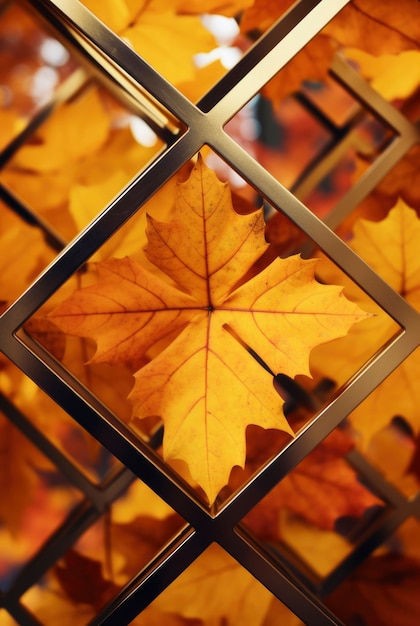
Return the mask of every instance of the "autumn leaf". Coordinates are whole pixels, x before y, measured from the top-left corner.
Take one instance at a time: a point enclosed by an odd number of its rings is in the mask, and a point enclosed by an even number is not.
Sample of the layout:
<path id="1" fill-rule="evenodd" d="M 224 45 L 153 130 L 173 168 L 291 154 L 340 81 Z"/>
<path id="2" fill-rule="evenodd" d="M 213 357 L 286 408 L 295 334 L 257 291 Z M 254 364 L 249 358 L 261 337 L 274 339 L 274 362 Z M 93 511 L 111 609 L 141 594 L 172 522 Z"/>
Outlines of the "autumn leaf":
<path id="1" fill-rule="evenodd" d="M 83 604 L 93 606 L 97 611 L 119 591 L 119 587 L 111 581 L 104 578 L 102 571 L 102 566 L 100 562 L 85 556 L 75 550 L 69 550 L 63 558 L 63 563 L 55 565 L 54 570 L 56 576 L 62 588 L 70 599 L 76 604 Z"/>
<path id="2" fill-rule="evenodd" d="M 13 162 L 15 167 L 42 173 L 60 170 L 71 165 L 74 161 L 95 151 L 103 145 L 108 137 L 109 131 L 109 116 L 97 90 L 89 89 L 83 96 L 61 106 L 47 121 L 33 138 L 33 144 L 29 144 L 23 147 L 16 155 Z M 87 132 L 80 132 L 81 123 L 87 119 L 91 119 L 95 122 L 90 124 Z M 77 137 L 77 142 L 73 139 Z"/>
<path id="3" fill-rule="evenodd" d="M 396 165 L 381 181 L 377 188 L 379 192 L 391 197 L 396 201 L 399 196 L 403 198 L 405 202 L 414 208 L 420 210 L 420 193 L 417 185 L 420 159 L 420 145 L 416 144 Z"/>
<path id="4" fill-rule="evenodd" d="M 386 2 L 379 3 L 374 0 L 353 0 L 338 13 L 338 14 L 326 27 L 324 31 L 342 46 L 362 49 L 369 53 L 379 55 L 383 53 L 393 54 L 401 51 L 419 48 L 420 36 L 420 7 L 417 0 L 401 0 L 398 5 L 398 11 L 392 3 Z"/>
<path id="5" fill-rule="evenodd" d="M 180 14 L 191 14 L 195 15 L 206 14 L 213 14 L 222 15 L 230 17 L 237 17 L 245 8 L 252 6 L 254 0 L 176 0 L 177 10 Z"/>
<path id="6" fill-rule="evenodd" d="M 271 593 L 267 590 L 245 569 L 216 544 L 212 545 L 182 573 L 154 602 L 152 606 L 171 612 L 178 612 L 185 617 L 192 618 L 201 618 L 206 623 L 211 620 L 215 624 L 241 624 L 241 626 L 261 626 L 272 599 Z"/>
<path id="7" fill-rule="evenodd" d="M 32 586 L 28 591 L 25 599 L 31 607 L 31 612 L 35 614 L 38 620 L 43 624 L 49 624 L 60 623 L 60 626 L 75 626 L 75 624 L 86 624 L 94 618 L 95 614 L 94 608 L 87 604 L 76 604 L 71 600 L 60 590 L 36 586 Z M 16 626 L 16 621 L 10 624 L 6 621 L 4 626 Z"/>
<path id="8" fill-rule="evenodd" d="M 9 304 L 22 293 L 51 260 L 52 254 L 39 230 L 33 227 L 20 223 L 16 218 L 2 224 L 2 231 L 0 235 L 0 246 L 2 250 L 8 252 L 0 257 L 0 300 L 8 301 Z"/>
<path id="9" fill-rule="evenodd" d="M 276 104 L 280 104 L 287 95 L 299 90 L 305 81 L 315 81 L 326 82 L 329 68 L 335 51 L 345 48 L 356 48 L 375 55 L 382 53 L 395 54 L 405 51 L 418 49 L 420 38 L 420 9 L 417 0 L 404 0 L 398 11 L 388 3 L 378 3 L 373 0 L 354 0 L 342 9 L 320 33 L 304 46 L 302 50 L 290 60 L 288 64 L 266 84 L 263 90 L 264 95 Z M 273 24 L 294 3 L 287 0 L 277 2 L 270 0 L 256 0 L 253 6 L 244 12 L 240 23 L 241 31 L 245 33 L 252 33 L 256 30 L 264 31 Z"/>
<path id="10" fill-rule="evenodd" d="M 240 28 L 243 33 L 250 33 L 254 31 L 258 31 L 263 32 L 269 28 L 278 19 L 294 4 L 294 0 L 254 0 L 253 4 L 243 12 L 240 22 Z"/>
<path id="11" fill-rule="evenodd" d="M 420 597 L 418 592 L 420 583 L 420 562 L 405 556 L 391 553 L 372 557 L 356 569 L 343 584 L 327 599 L 327 603 L 346 624 L 357 624 L 361 626 L 393 626 L 398 623 L 407 626 L 417 626 L 420 612 Z"/>
<path id="12" fill-rule="evenodd" d="M 348 49 L 346 52 L 346 57 L 356 63 L 359 71 L 367 79 L 371 82 L 371 86 L 387 100 L 392 101 L 400 98 L 405 99 L 415 92 L 420 83 L 420 50 L 407 50 L 397 54 L 384 54 L 380 56 L 367 53 L 361 50 L 353 49 Z"/>
<path id="13" fill-rule="evenodd" d="M 106 24 L 127 40 L 139 54 L 168 80 L 175 84 L 191 80 L 195 77 L 195 69 L 193 61 L 194 55 L 203 52 L 207 52 L 216 47 L 214 38 L 204 26 L 197 15 L 182 14 L 178 11 L 177 2 L 169 3 L 164 0 L 143 0 L 135 4 L 124 0 L 118 0 L 117 8 L 113 1 L 84 0 L 84 4 L 91 10 Z"/>
<path id="14" fill-rule="evenodd" d="M 1 492 L 0 505 L 0 519 L 14 535 L 18 534 L 22 521 L 23 516 L 28 504 L 33 498 L 38 481 L 33 465 L 34 460 L 40 458 L 40 453 L 5 416 L 0 413 L 0 488 Z"/>
<path id="15" fill-rule="evenodd" d="M 172 513 L 162 520 L 159 520 L 151 514 L 139 516 L 127 523 L 113 523 L 111 529 L 111 535 L 112 549 L 124 558 L 124 563 L 122 571 L 129 576 L 133 576 L 149 562 L 175 534 L 181 528 L 183 521 L 177 514 Z"/>
<path id="16" fill-rule="evenodd" d="M 414 211 L 400 199 L 384 220 L 375 223 L 361 218 L 354 225 L 354 236 L 349 245 L 385 280 L 415 308 L 420 310 L 420 263 L 418 255 L 418 243 L 420 235 L 420 221 Z M 333 265 L 325 261 L 320 267 L 320 275 L 326 280 L 340 280 L 345 284 L 348 297 L 376 315 L 356 327 L 338 344 L 316 349 L 312 354 L 312 363 L 315 369 L 322 373 L 334 376 L 338 384 L 342 384 L 355 372 L 356 364 L 363 365 L 398 329 L 397 324 L 376 305 L 350 279 L 346 279 Z M 404 416 L 417 434 L 420 428 L 418 409 L 420 399 L 418 381 L 420 374 L 420 354 L 418 349 L 404 361 L 351 415 L 352 424 L 362 433 L 366 443 L 396 415 Z"/>
<path id="17" fill-rule="evenodd" d="M 333 530 L 338 519 L 345 516 L 358 518 L 369 508 L 383 503 L 360 483 L 356 473 L 345 460 L 345 456 L 354 446 L 354 442 L 345 431 L 335 430 L 309 454 L 305 458 L 302 462 L 268 493 L 262 501 L 245 517 L 244 521 L 257 537 L 265 540 L 278 541 L 282 539 L 281 516 L 286 509 L 320 529 Z M 251 428 L 248 435 L 249 441 L 246 473 L 250 475 L 261 466 L 260 452 L 269 449 L 274 453 L 284 445 L 284 434 L 273 432 L 267 434 L 259 429 Z M 243 480 L 243 475 L 234 472 L 233 477 L 238 481 L 238 485 L 231 480 L 231 486 L 238 486 Z"/>
<path id="18" fill-rule="evenodd" d="M 264 224 L 262 212 L 240 217 L 233 210 L 228 187 L 199 161 L 187 181 L 178 183 L 175 218 L 166 224 L 149 217 L 147 256 L 176 286 L 155 277 L 129 258 L 109 260 L 98 265 L 98 283 L 77 292 L 50 315 L 60 328 L 69 334 L 92 337 L 97 342 L 97 351 L 91 362 L 103 361 L 114 364 L 133 361 L 175 330 L 180 334 L 164 351 L 136 373 L 134 387 L 130 395 L 135 417 L 160 415 L 165 423 L 164 458 L 186 460 L 192 476 L 203 488 L 211 503 L 226 482 L 233 465 L 243 466 L 245 458 L 245 429 L 248 423 L 293 432 L 281 412 L 282 402 L 269 380 L 263 383 L 261 366 L 243 350 L 244 341 L 265 358 L 273 372 L 282 372 L 292 377 L 299 373 L 310 375 L 307 356 L 314 346 L 346 333 L 350 325 L 366 316 L 358 308 L 344 299 L 341 287 L 319 285 L 314 279 L 315 260 L 304 261 L 298 256 L 276 260 L 245 284 L 234 288 L 267 248 L 264 238 Z"/>

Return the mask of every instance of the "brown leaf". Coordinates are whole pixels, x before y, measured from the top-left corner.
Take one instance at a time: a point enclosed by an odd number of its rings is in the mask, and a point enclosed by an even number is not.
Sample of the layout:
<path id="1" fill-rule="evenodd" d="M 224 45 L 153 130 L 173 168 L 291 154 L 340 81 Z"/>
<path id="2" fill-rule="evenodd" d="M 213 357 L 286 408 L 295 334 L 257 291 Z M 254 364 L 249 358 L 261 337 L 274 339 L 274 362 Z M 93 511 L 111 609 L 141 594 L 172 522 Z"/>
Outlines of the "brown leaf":
<path id="1" fill-rule="evenodd" d="M 125 561 L 123 572 L 131 577 L 149 562 L 175 534 L 183 524 L 183 520 L 176 514 L 172 514 L 162 520 L 158 520 L 151 515 L 143 515 L 138 517 L 127 523 L 113 523 L 111 527 L 111 540 L 113 550 L 117 552 L 124 557 Z"/>
<path id="2" fill-rule="evenodd" d="M 100 562 L 87 557 L 72 549 L 67 552 L 63 559 L 63 563 L 54 566 L 54 572 L 62 588 L 70 599 L 76 604 L 85 604 L 93 606 L 97 611 L 119 591 L 119 587 L 111 581 L 104 578 L 102 571 L 102 566 Z"/>
<path id="3" fill-rule="evenodd" d="M 336 40 L 341 46 L 359 48 L 376 55 L 386 52 L 390 54 L 406 50 L 419 48 L 420 36 L 420 6 L 417 0 L 401 0 L 397 7 L 391 2 L 376 2 L 376 0 L 353 0 L 327 25 L 324 32 Z"/>
<path id="4" fill-rule="evenodd" d="M 399 624 L 406 626 L 417 626 L 420 613 L 420 562 L 414 559 L 395 554 L 386 554 L 371 558 L 363 563 L 327 600 L 329 607 L 347 624 L 356 624 L 360 626 L 395 626 Z"/>
<path id="5" fill-rule="evenodd" d="M 345 516 L 359 517 L 370 507 L 383 503 L 358 482 L 356 472 L 349 466 L 344 457 L 355 445 L 345 431 L 335 430 L 319 445 L 260 502 L 245 518 L 245 522 L 259 538 L 270 540 L 280 540 L 280 516 L 282 509 L 288 509 L 321 529 L 333 530 L 338 518 Z M 270 438 L 277 449 L 281 447 L 279 439 L 275 444 L 275 432 Z M 254 469 L 258 469 L 259 460 L 257 455 L 258 463 Z M 257 433 L 253 430 L 253 440 Z"/>
<path id="6" fill-rule="evenodd" d="M 8 528 L 12 534 L 18 535 L 25 511 L 33 498 L 38 481 L 34 465 L 38 464 L 41 454 L 21 432 L 5 417 L 0 412 L 0 519 Z"/>
<path id="7" fill-rule="evenodd" d="M 328 71 L 333 54 L 337 47 L 330 38 L 320 33 L 313 39 L 279 72 L 267 83 L 263 89 L 264 96 L 271 100 L 276 105 L 280 104 L 284 99 L 288 95 L 301 90 L 302 85 L 304 81 L 326 82 L 328 75 Z"/>
<path id="8" fill-rule="evenodd" d="M 247 34 L 256 31 L 264 32 L 266 30 L 294 4 L 294 0 L 256 0 L 249 8 L 245 10 L 241 18 L 240 23 L 241 32 Z"/>

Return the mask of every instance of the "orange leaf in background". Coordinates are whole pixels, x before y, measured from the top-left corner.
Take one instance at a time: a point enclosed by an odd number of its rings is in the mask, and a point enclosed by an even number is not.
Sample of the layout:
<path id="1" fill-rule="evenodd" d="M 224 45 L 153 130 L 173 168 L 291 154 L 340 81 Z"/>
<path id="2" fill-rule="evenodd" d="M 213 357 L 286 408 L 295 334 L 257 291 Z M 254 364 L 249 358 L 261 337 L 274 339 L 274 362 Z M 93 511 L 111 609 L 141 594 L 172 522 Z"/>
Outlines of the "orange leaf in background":
<path id="1" fill-rule="evenodd" d="M 91 337 L 97 342 L 97 351 L 91 362 L 103 361 L 114 364 L 134 361 L 159 341 L 179 331 L 177 338 L 147 365 L 139 370 L 131 394 L 134 417 L 161 416 L 165 423 L 164 458 L 185 460 L 194 479 L 203 488 L 211 504 L 228 480 L 233 465 L 243 466 L 245 459 L 245 427 L 252 423 L 293 433 L 281 411 L 283 402 L 259 365 L 244 349 L 243 341 L 264 358 L 273 372 L 281 372 L 291 377 L 300 374 L 309 375 L 309 352 L 314 346 L 345 334 L 353 323 L 367 315 L 343 297 L 341 287 L 320 285 L 314 278 L 315 260 L 306 261 L 297 256 L 276 260 L 241 286 L 236 287 L 268 247 L 264 239 L 264 223 L 262 211 L 240 217 L 233 209 L 229 190 L 199 159 L 188 180 L 177 185 L 175 218 L 165 224 L 149 217 L 147 256 L 167 277 L 165 281 L 151 274 L 129 258 L 109 260 L 98 265 L 98 283 L 77 292 L 51 313 L 51 318 L 65 333 Z M 169 276 L 175 287 L 166 282 Z"/>
<path id="2" fill-rule="evenodd" d="M 155 609 L 153 605 L 148 607 L 137 617 L 130 623 L 130 626 L 205 626 L 201 619 L 193 618 L 190 619 L 182 616 L 176 613 L 172 613 L 162 610 L 162 611 Z"/>
<path id="3" fill-rule="evenodd" d="M 216 14 L 231 17 L 235 17 L 245 9 L 251 6 L 254 0 L 177 0 L 176 4 L 178 13 L 183 14 L 192 14 L 199 15 L 208 13 L 209 14 Z"/>
<path id="4" fill-rule="evenodd" d="M 417 49 L 420 45 L 420 3 L 416 0 L 399 0 L 398 6 L 391 2 L 378 2 L 374 0 L 353 0 L 345 6 L 323 31 L 337 41 L 341 46 L 359 48 L 371 53 L 378 55 L 382 53 L 394 54 L 404 50 Z"/>
<path id="5" fill-rule="evenodd" d="M 0 412 L 0 521 L 5 524 L 12 534 L 17 534 L 20 528 L 23 516 L 34 495 L 38 483 L 38 479 L 35 468 L 41 460 L 45 465 L 45 460 L 37 448 Z"/>
<path id="6" fill-rule="evenodd" d="M 304 81 L 314 81 L 325 82 L 328 76 L 329 62 L 336 48 L 332 40 L 321 33 L 313 39 L 287 64 L 267 83 L 263 89 L 264 95 L 276 104 L 281 103 L 287 95 L 300 90 Z"/>
<path id="7" fill-rule="evenodd" d="M 420 50 L 412 50 L 404 51 L 398 54 L 384 54 L 380 56 L 370 54 L 360 50 L 354 49 L 346 50 L 346 57 L 357 63 L 358 69 L 363 76 L 371 81 L 371 86 L 386 99 L 390 101 L 402 98 L 406 98 L 413 94 L 420 84 Z"/>
<path id="8" fill-rule="evenodd" d="M 253 4 L 245 11 L 240 21 L 240 27 L 242 32 L 246 34 L 255 31 L 264 32 L 294 4 L 294 0 L 255 0 Z"/>
<path id="9" fill-rule="evenodd" d="M 374 0 L 353 0 L 340 11 L 323 30 L 306 45 L 264 88 L 264 94 L 275 103 L 281 102 L 285 96 L 300 89 L 304 81 L 326 81 L 328 71 L 334 52 L 338 49 L 345 47 L 358 48 L 377 55 L 381 53 L 395 54 L 401 51 L 418 49 L 420 38 L 420 7 L 417 0 L 403 0 L 397 12 L 391 3 L 379 3 Z M 274 24 L 294 2 L 287 0 L 279 2 L 272 0 L 256 0 L 253 6 L 246 10 L 240 22 L 241 32 L 250 33 L 256 30 L 264 31 Z"/>
<path id="10" fill-rule="evenodd" d="M 128 576 L 132 577 L 149 562 L 176 533 L 183 524 L 183 520 L 177 515 L 173 513 L 162 520 L 158 520 L 150 514 L 139 516 L 127 523 L 113 523 L 111 527 L 111 535 L 112 549 L 125 559 L 122 571 Z"/>
<path id="11" fill-rule="evenodd" d="M 417 626 L 420 613 L 420 562 L 405 556 L 393 554 L 384 554 L 379 556 L 373 557 L 361 565 L 349 577 L 327 600 L 328 606 L 347 624 L 357 624 L 361 626 L 395 626 L 399 624 L 406 626 Z"/>
<path id="12" fill-rule="evenodd" d="M 97 611 L 119 591 L 119 587 L 111 581 L 104 578 L 103 576 L 101 563 L 83 555 L 74 550 L 69 550 L 64 557 L 63 564 L 59 564 L 55 565 L 54 570 L 56 576 L 59 581 L 62 588 L 71 600 L 76 604 L 83 604 L 93 606 Z"/>
<path id="13" fill-rule="evenodd" d="M 383 503 L 358 481 L 356 473 L 345 460 L 345 455 L 354 447 L 354 443 L 345 431 L 335 430 L 322 442 L 291 472 L 243 519 L 258 538 L 277 541 L 282 538 L 281 521 L 281 514 L 286 509 L 294 513 L 319 528 L 333 530 L 338 519 L 344 516 L 360 517 L 367 508 Z M 249 464 L 247 471 L 253 473 L 261 464 L 258 452 L 258 441 L 262 451 L 267 449 L 267 436 L 263 433 L 253 429 L 249 436 L 256 459 L 248 458 Z M 274 451 L 281 448 L 282 433 L 271 433 L 269 439 Z"/>
<path id="14" fill-rule="evenodd" d="M 420 239 L 420 221 L 415 212 L 400 199 L 384 220 L 376 222 L 361 219 L 356 222 L 354 228 L 354 238 L 349 244 L 383 278 L 415 308 L 420 311 L 420 259 L 418 253 L 418 243 Z M 354 328 L 339 344 L 317 348 L 312 354 L 312 363 L 315 369 L 335 378 L 340 385 L 355 373 L 356 363 L 363 364 L 398 330 L 397 324 L 389 317 L 354 284 L 329 262 L 325 261 L 320 267 L 320 274 L 324 280 L 339 280 L 346 285 L 346 294 L 366 310 L 370 311 L 376 315 Z M 387 425 L 394 416 L 402 415 L 417 433 L 420 428 L 420 421 L 418 408 L 420 401 L 420 388 L 417 382 L 420 378 L 420 351 L 416 350 L 351 414 L 352 425 L 361 432 L 366 442 L 376 433 Z"/>
<path id="15" fill-rule="evenodd" d="M 386 195 L 396 199 L 400 196 L 412 207 L 420 211 L 420 191 L 418 183 L 418 179 L 420 166 L 420 145 L 416 144 L 382 180 L 378 186 L 378 191 Z"/>

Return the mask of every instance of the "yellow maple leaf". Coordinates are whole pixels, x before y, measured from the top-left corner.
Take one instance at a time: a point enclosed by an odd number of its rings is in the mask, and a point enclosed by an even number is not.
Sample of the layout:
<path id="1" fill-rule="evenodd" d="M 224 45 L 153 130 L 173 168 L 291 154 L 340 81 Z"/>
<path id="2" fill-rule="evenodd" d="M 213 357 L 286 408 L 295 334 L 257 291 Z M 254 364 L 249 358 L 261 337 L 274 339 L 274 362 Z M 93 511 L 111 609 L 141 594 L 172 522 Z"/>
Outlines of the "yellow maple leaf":
<path id="1" fill-rule="evenodd" d="M 233 465 L 243 466 L 245 459 L 245 428 L 252 423 L 293 433 L 282 413 L 282 400 L 258 363 L 244 349 L 244 343 L 260 354 L 272 370 L 293 377 L 298 374 L 309 374 L 309 352 L 314 346 L 345 334 L 351 325 L 367 315 L 343 297 L 341 287 L 320 285 L 314 278 L 315 260 L 302 260 L 298 255 L 276 260 L 244 284 L 239 283 L 266 249 L 262 210 L 241 217 L 233 209 L 229 189 L 199 160 L 187 181 L 178 183 L 174 218 L 165 224 L 149 217 L 147 257 L 163 272 L 163 278 L 153 275 L 130 258 L 111 259 L 97 265 L 98 283 L 77 292 L 52 312 L 51 317 L 62 330 L 73 335 L 90 336 L 96 341 L 97 350 L 92 362 L 104 361 L 112 364 L 133 362 L 158 342 L 178 331 L 178 336 L 157 356 L 135 374 L 135 384 L 130 396 L 135 417 L 161 416 L 165 423 L 163 450 L 165 459 L 181 459 L 187 463 L 193 479 L 200 484 L 211 503 L 228 480 Z"/>
<path id="2" fill-rule="evenodd" d="M 110 119 L 98 91 L 91 89 L 81 97 L 63 105 L 49 119 L 36 134 L 34 145 L 26 145 L 17 153 L 13 160 L 13 166 L 40 173 L 54 172 L 67 167 L 76 160 L 97 150 L 104 144 L 108 137 L 110 129 Z M 94 124 L 89 124 L 88 132 L 81 132 L 87 120 L 94 120 Z"/>
<path id="3" fill-rule="evenodd" d="M 420 262 L 418 254 L 418 243 L 420 239 L 420 221 L 414 211 L 400 199 L 384 220 L 377 222 L 361 219 L 356 222 L 354 228 L 354 237 L 350 244 L 353 249 L 372 266 L 375 271 L 383 278 L 415 308 L 420 311 Z M 326 260 L 320 267 L 320 276 L 327 280 L 339 280 L 346 285 L 346 295 L 365 309 L 373 312 L 374 316 L 352 329 L 348 336 L 339 340 L 339 344 L 317 348 L 312 354 L 312 364 L 316 370 L 336 379 L 340 385 L 353 375 L 357 363 L 363 364 L 399 329 L 398 325 L 362 291 Z M 363 435 L 366 442 L 376 433 L 387 425 L 394 416 L 401 415 L 407 419 L 417 433 L 420 428 L 419 412 L 420 392 L 417 382 L 420 376 L 420 353 L 418 349 L 398 367 L 351 415 L 351 421 Z"/>
<path id="4" fill-rule="evenodd" d="M 137 2 L 122 0 L 118 0 L 117 4 L 112 0 L 101 1 L 97 0 L 84 0 L 84 4 L 112 29 L 127 40 L 140 55 L 166 78 L 175 84 L 193 79 L 195 74 L 193 56 L 198 53 L 207 52 L 216 47 L 214 38 L 201 22 L 198 15 L 192 15 L 178 12 L 178 1 L 169 2 L 165 0 L 141 0 Z"/>

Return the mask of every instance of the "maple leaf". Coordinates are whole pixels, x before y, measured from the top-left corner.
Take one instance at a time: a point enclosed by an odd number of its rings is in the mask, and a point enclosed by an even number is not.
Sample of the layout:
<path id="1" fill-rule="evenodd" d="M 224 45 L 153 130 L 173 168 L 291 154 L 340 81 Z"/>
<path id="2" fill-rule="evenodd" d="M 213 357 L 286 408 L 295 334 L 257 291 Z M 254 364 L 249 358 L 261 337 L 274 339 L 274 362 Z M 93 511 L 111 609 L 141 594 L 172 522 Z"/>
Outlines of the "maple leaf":
<path id="1" fill-rule="evenodd" d="M 282 372 L 293 378 L 297 374 L 310 375 L 307 356 L 314 346 L 346 333 L 350 326 L 367 315 L 343 297 L 341 287 L 320 285 L 314 278 L 315 260 L 304 261 L 298 256 L 275 260 L 265 269 L 242 285 L 241 280 L 268 247 L 264 239 L 264 223 L 262 211 L 240 217 L 233 210 L 228 186 L 219 182 L 214 173 L 199 160 L 187 181 L 178 183 L 175 218 L 165 224 L 149 217 L 147 256 L 175 285 L 151 274 L 130 258 L 114 259 L 98 264 L 98 283 L 77 292 L 51 313 L 51 318 L 65 333 L 93 337 L 98 348 L 91 362 L 126 363 L 137 359 L 155 344 L 176 332 L 178 336 L 168 347 L 135 374 L 135 384 L 130 396 L 135 417 L 161 416 L 165 423 L 163 450 L 165 459 L 180 459 L 186 461 L 192 476 L 203 488 L 211 503 L 226 483 L 232 466 L 245 464 L 245 428 L 249 423 L 293 433 L 281 411 L 283 402 L 271 383 L 261 382 L 261 366 L 244 351 L 243 341 L 263 356 L 273 372 Z"/>
<path id="2" fill-rule="evenodd" d="M 420 263 L 418 255 L 418 243 L 420 236 L 420 221 L 414 211 L 400 199 L 384 220 L 377 222 L 360 219 L 354 224 L 354 236 L 349 245 L 385 280 L 415 308 L 420 310 Z M 397 324 L 376 305 L 351 280 L 344 277 L 335 266 L 325 261 L 320 267 L 320 275 L 326 280 L 341 280 L 346 286 L 346 294 L 361 306 L 375 315 L 350 331 L 348 336 L 340 340 L 340 348 L 334 345 L 317 348 L 312 354 L 312 363 L 315 369 L 331 376 L 333 372 L 338 384 L 344 383 L 354 372 L 356 363 L 364 364 L 398 329 Z M 420 427 L 418 408 L 420 400 L 419 388 L 416 383 L 420 375 L 420 350 L 412 353 L 351 415 L 351 421 L 368 442 L 374 434 L 386 426 L 395 415 L 402 415 L 418 433 Z"/>

